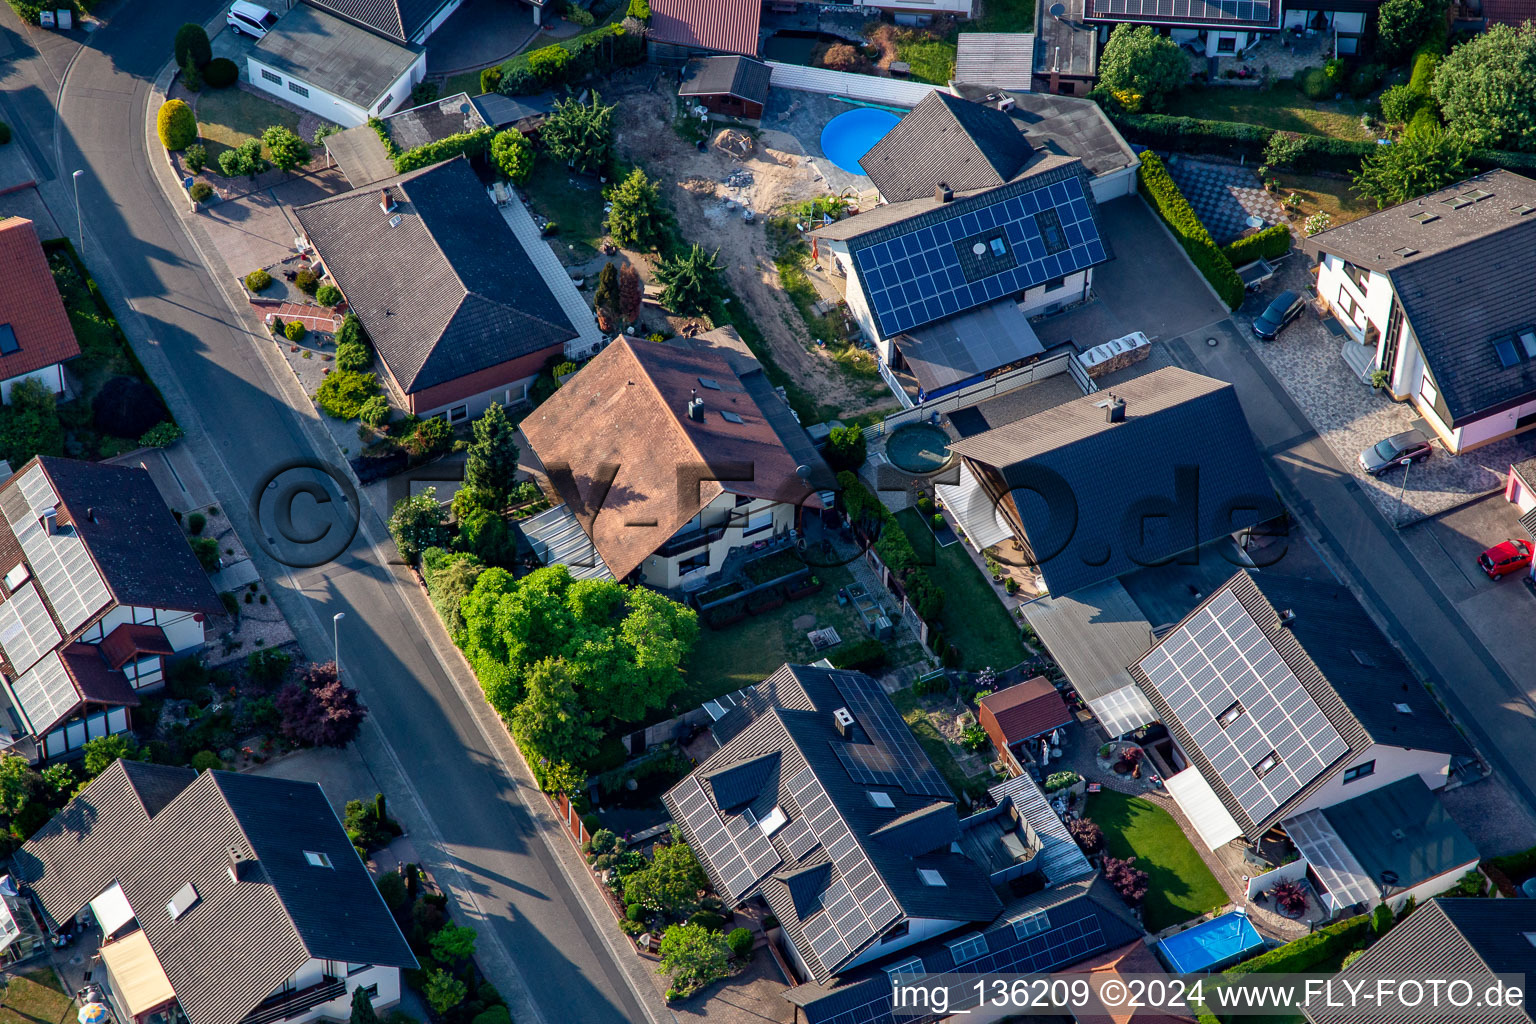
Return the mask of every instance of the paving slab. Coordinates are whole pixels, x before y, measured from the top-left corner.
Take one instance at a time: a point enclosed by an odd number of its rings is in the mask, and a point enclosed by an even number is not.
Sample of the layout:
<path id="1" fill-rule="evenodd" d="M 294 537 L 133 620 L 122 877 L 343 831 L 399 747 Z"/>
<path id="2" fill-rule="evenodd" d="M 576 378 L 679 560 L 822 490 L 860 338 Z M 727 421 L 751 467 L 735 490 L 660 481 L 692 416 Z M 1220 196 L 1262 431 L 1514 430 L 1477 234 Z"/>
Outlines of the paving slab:
<path id="1" fill-rule="evenodd" d="M 1229 244 L 1251 229 L 1281 223 L 1285 215 L 1275 197 L 1264 189 L 1258 176 L 1248 167 L 1210 162 L 1181 156 L 1168 162 L 1168 171 L 1218 245 Z M 1261 224 L 1251 223 L 1255 217 Z"/>

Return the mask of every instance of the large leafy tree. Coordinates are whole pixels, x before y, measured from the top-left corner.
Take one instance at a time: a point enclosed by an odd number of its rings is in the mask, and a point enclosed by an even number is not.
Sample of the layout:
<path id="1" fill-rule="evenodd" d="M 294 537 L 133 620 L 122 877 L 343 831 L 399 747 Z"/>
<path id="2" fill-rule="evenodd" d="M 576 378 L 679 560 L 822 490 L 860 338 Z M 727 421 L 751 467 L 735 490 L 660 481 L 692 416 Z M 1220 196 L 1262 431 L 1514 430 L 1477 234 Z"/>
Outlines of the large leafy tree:
<path id="1" fill-rule="evenodd" d="M 1150 26 L 1133 27 L 1123 24 L 1115 27 L 1099 58 L 1099 80 L 1123 104 L 1131 111 L 1160 108 L 1166 96 L 1181 87 L 1189 78 L 1189 63 L 1177 44 L 1167 37 L 1158 35 Z"/>
<path id="2" fill-rule="evenodd" d="M 1468 175 L 1466 161 L 1469 151 L 1468 145 L 1437 125 L 1411 128 L 1396 144 L 1378 148 L 1363 160 L 1354 180 L 1355 190 L 1376 202 L 1380 208 L 1408 201 L 1456 182 Z"/>
<path id="3" fill-rule="evenodd" d="M 1497 24 L 1457 47 L 1441 62 L 1435 77 L 1433 91 L 1450 132 L 1476 148 L 1536 150 L 1536 28 L 1529 22 L 1518 28 Z"/>
<path id="4" fill-rule="evenodd" d="M 527 181 L 533 170 L 535 155 L 531 142 L 520 132 L 514 129 L 507 129 L 496 134 L 491 140 L 490 149 L 492 159 L 503 174 L 516 184 L 522 184 Z"/>
<path id="5" fill-rule="evenodd" d="M 717 261 L 718 251 L 710 253 L 695 242 L 688 251 L 678 256 L 663 260 L 657 268 L 656 277 L 664 286 L 661 298 L 664 305 L 676 313 L 687 315 L 704 311 L 712 305 L 719 292 L 721 268 Z"/>
<path id="6" fill-rule="evenodd" d="M 613 145 L 613 105 L 603 105 L 595 90 L 589 104 L 583 104 L 573 97 L 559 102 L 540 130 L 539 141 L 552 157 L 568 166 L 587 173 L 598 173 L 610 162 Z"/>
<path id="7" fill-rule="evenodd" d="M 1404 60 L 1423 41 L 1435 22 L 1444 20 L 1447 6 L 1446 0 L 1383 0 L 1378 9 L 1378 45 L 1382 55 L 1394 62 Z"/>
<path id="8" fill-rule="evenodd" d="M 707 879 L 692 849 L 685 843 L 674 841 L 671 845 L 657 846 L 650 865 L 624 878 L 624 896 L 626 904 L 638 904 L 652 912 L 684 918 L 698 907 L 701 890 L 707 889 Z"/>
<path id="9" fill-rule="evenodd" d="M 624 180 L 610 190 L 608 198 L 611 204 L 607 225 L 610 236 L 621 246 L 653 247 L 658 240 L 663 213 L 659 183 L 651 180 L 641 168 L 635 168 Z"/>
<path id="10" fill-rule="evenodd" d="M 271 156 L 272 163 L 285 172 L 290 172 L 310 161 L 312 155 L 309 145 L 292 130 L 282 125 L 272 125 L 263 132 L 262 140 Z"/>
<path id="11" fill-rule="evenodd" d="M 484 489 L 496 495 L 499 500 L 504 500 L 517 472 L 520 452 L 515 440 L 515 428 L 506 416 L 503 407 L 498 403 L 492 403 L 472 427 L 473 439 L 468 450 L 463 482 L 465 487 Z"/>
<path id="12" fill-rule="evenodd" d="M 591 724 L 576 688 L 572 666 L 564 660 L 546 659 L 534 665 L 524 680 L 525 694 L 513 712 L 511 728 L 522 749 L 535 762 L 582 764 L 596 753 L 602 731 Z"/>
<path id="13" fill-rule="evenodd" d="M 38 796 L 42 786 L 42 778 L 24 757 L 10 753 L 0 754 L 0 812 L 12 817 L 17 815 Z"/>

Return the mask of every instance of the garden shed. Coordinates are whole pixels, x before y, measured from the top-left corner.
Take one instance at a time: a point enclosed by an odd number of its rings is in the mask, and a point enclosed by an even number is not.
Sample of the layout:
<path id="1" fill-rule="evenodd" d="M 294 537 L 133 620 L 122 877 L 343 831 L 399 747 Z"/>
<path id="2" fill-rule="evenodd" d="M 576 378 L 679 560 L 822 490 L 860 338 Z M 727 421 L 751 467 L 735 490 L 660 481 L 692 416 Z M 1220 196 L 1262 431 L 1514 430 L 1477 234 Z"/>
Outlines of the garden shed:
<path id="1" fill-rule="evenodd" d="M 1045 677 L 1037 677 L 985 696 L 979 702 L 979 721 L 997 749 L 1018 767 L 1034 759 L 1034 754 L 1024 748 L 1030 741 L 1070 724 L 1075 719 L 1062 696 Z"/>
<path id="2" fill-rule="evenodd" d="M 766 63 L 737 55 L 696 58 L 685 66 L 678 92 L 679 96 L 714 113 L 751 119 L 760 119 L 769 93 L 770 68 Z"/>

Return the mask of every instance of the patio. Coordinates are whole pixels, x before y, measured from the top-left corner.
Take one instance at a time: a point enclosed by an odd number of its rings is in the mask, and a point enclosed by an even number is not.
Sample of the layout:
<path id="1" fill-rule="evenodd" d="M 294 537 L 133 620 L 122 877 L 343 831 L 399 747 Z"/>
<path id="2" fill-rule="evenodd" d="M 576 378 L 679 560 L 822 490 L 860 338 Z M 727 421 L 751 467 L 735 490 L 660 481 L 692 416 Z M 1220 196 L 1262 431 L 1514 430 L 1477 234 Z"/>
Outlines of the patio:
<path id="1" fill-rule="evenodd" d="M 1248 167 L 1193 159 L 1177 155 L 1169 159 L 1168 170 L 1199 218 L 1218 245 L 1226 245 L 1250 230 L 1284 222 L 1284 213 L 1276 197 L 1264 189 L 1258 176 Z"/>

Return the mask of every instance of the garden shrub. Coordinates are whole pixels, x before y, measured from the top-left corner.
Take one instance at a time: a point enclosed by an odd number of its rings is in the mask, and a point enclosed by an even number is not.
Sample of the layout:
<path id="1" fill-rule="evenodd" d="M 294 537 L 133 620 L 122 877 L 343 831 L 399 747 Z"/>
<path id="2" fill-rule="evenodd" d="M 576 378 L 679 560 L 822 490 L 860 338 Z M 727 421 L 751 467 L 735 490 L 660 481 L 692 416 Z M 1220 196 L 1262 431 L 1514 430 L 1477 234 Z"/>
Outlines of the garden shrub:
<path id="1" fill-rule="evenodd" d="M 1406 125 L 1413 117 L 1424 102 L 1425 97 L 1416 93 L 1406 84 L 1397 84 L 1385 89 L 1380 98 L 1381 117 L 1390 124 Z"/>
<path id="2" fill-rule="evenodd" d="M 1327 100 L 1333 95 L 1336 89 L 1335 83 L 1326 70 L 1319 68 L 1306 68 L 1298 77 L 1300 81 L 1302 91 L 1307 98 L 1315 102 Z"/>
<path id="3" fill-rule="evenodd" d="M 540 92 L 550 87 L 573 83 L 595 73 L 605 73 L 614 69 L 643 63 L 645 59 L 645 43 L 642 32 L 631 32 L 621 25 L 607 25 L 564 41 L 513 57 L 499 67 L 498 91 L 510 95 L 523 95 Z M 486 72 L 482 72 L 482 83 L 487 80 Z"/>
<path id="4" fill-rule="evenodd" d="M 512 1024 L 510 1013 L 505 1005 L 497 1005 L 488 1008 L 475 1015 L 471 1020 L 471 1024 Z"/>
<path id="5" fill-rule="evenodd" d="M 315 295 L 316 300 L 320 305 L 333 308 L 341 304 L 343 300 L 343 296 L 339 288 L 330 283 L 325 283 L 318 286 Z"/>
<path id="6" fill-rule="evenodd" d="M 1288 226 L 1284 224 L 1276 224 L 1229 244 L 1223 250 L 1234 267 L 1241 266 L 1259 259 L 1274 259 L 1285 255 L 1291 249 L 1292 237 Z"/>
<path id="7" fill-rule="evenodd" d="M 247 289 L 254 293 L 259 293 L 272 285 L 272 278 L 269 272 L 264 269 L 256 269 L 245 276 L 244 283 Z"/>
<path id="8" fill-rule="evenodd" d="M 1382 77 L 1382 68 L 1376 64 L 1361 64 L 1349 78 L 1349 91 L 1354 98 L 1359 99 L 1366 97 L 1378 87 Z"/>
<path id="9" fill-rule="evenodd" d="M 205 84 L 212 88 L 220 89 L 232 86 L 238 81 L 239 71 L 238 64 L 227 58 L 219 57 L 213 59 L 203 70 L 203 77 Z"/>
<path id="10" fill-rule="evenodd" d="M 189 196 L 194 202 L 203 203 L 212 198 L 215 194 L 212 186 L 205 182 L 199 181 L 193 184 L 189 190 Z"/>
<path id="11" fill-rule="evenodd" d="M 293 284 L 303 293 L 313 296 L 318 289 L 320 277 L 314 270 L 306 266 L 296 272 Z"/>
<path id="12" fill-rule="evenodd" d="M 221 770 L 225 767 L 223 761 L 212 751 L 203 750 L 197 753 L 191 758 L 191 767 L 196 771 L 211 770 Z"/>
<path id="13" fill-rule="evenodd" d="M 186 517 L 186 526 L 189 533 L 195 536 L 201 535 L 206 526 L 206 517 L 200 513 L 192 513 Z"/>
<path id="14" fill-rule="evenodd" d="M 1353 949 L 1362 943 L 1373 918 L 1366 916 L 1359 916 L 1325 927 L 1229 969 L 1225 973 L 1232 975 L 1241 975 L 1253 973 L 1303 973 L 1347 950 Z"/>
<path id="15" fill-rule="evenodd" d="M 308 332 L 308 328 L 300 321 L 296 319 L 286 324 L 284 330 L 285 337 L 291 342 L 297 343 L 305 338 Z"/>
<path id="16" fill-rule="evenodd" d="M 189 22 L 180 26 L 175 35 L 173 45 L 173 56 L 177 65 L 184 67 L 190 65 L 201 70 L 211 63 L 212 57 L 211 44 L 205 30 L 200 24 Z"/>
<path id="17" fill-rule="evenodd" d="M 884 644 L 873 638 L 865 638 L 854 643 L 842 645 L 833 653 L 830 659 L 836 668 L 863 671 L 871 671 L 885 665 L 887 653 Z"/>
<path id="18" fill-rule="evenodd" d="M 372 356 L 368 347 L 359 341 L 340 342 L 336 348 L 334 361 L 337 369 L 345 371 L 358 371 L 366 369 L 372 361 Z"/>
<path id="19" fill-rule="evenodd" d="M 877 534 L 873 547 L 876 553 L 898 579 L 914 609 L 924 621 L 936 620 L 943 608 L 945 594 L 920 562 L 911 542 L 889 509 L 851 473 L 845 471 L 837 474 L 845 509 L 851 520 L 861 525 L 865 532 Z"/>
<path id="20" fill-rule="evenodd" d="M 691 915 L 688 923 L 700 926 L 712 931 L 718 930 L 724 923 L 724 918 L 720 914 L 702 910 Z"/>
<path id="21" fill-rule="evenodd" d="M 358 418 L 364 403 L 379 393 L 379 387 L 376 375 L 337 370 L 328 375 L 316 392 L 315 399 L 323 411 L 335 418 L 347 420 Z"/>
<path id="22" fill-rule="evenodd" d="M 167 150 L 174 151 L 183 150 L 197 140 L 197 124 L 195 115 L 190 107 L 182 100 L 172 99 L 162 104 L 157 116 L 157 129 L 160 141 Z"/>
<path id="23" fill-rule="evenodd" d="M 469 132 L 457 133 L 400 153 L 392 158 L 397 173 L 404 173 L 448 160 L 460 155 L 474 157 L 484 153 L 488 147 L 493 133 L 490 128 L 482 128 Z"/>
<path id="24" fill-rule="evenodd" d="M 207 537 L 196 537 L 189 540 L 190 545 L 201 566 L 207 571 L 214 571 L 219 568 L 220 560 L 220 548 L 217 540 Z"/>
<path id="25" fill-rule="evenodd" d="M 646 919 L 648 915 L 644 907 L 635 903 L 631 903 L 626 908 L 625 915 L 628 920 L 643 923 Z"/>
<path id="26" fill-rule="evenodd" d="M 207 165 L 207 157 L 206 148 L 200 144 L 194 144 L 185 148 L 182 159 L 185 166 L 193 174 L 200 173 Z"/>
<path id="27" fill-rule="evenodd" d="M 179 440 L 184 436 L 184 431 L 175 423 L 167 420 L 157 424 L 141 435 L 138 442 L 141 447 L 150 448 L 165 448 Z"/>
<path id="28" fill-rule="evenodd" d="M 482 93 L 494 93 L 499 92 L 503 77 L 502 69 L 497 65 L 481 70 L 480 77 L 480 89 Z"/>
<path id="29" fill-rule="evenodd" d="M 734 956 L 739 960 L 745 960 L 750 956 L 754 945 L 754 937 L 751 931 L 744 927 L 739 927 L 727 934 L 726 941 Z"/>
<path id="30" fill-rule="evenodd" d="M 1232 310 L 1241 305 L 1245 289 L 1231 262 L 1217 246 L 1167 171 L 1160 158 L 1151 152 L 1143 154 L 1138 175 L 1141 191 L 1169 227 L 1196 267 Z"/>
<path id="31" fill-rule="evenodd" d="M 375 395 L 363 403 L 359 413 L 359 419 L 368 426 L 374 428 L 381 428 L 389 422 L 391 414 L 391 410 L 387 400 L 383 395 Z"/>
<path id="32" fill-rule="evenodd" d="M 135 377 L 120 375 L 107 380 L 91 401 L 92 421 L 98 430 L 116 437 L 138 438 L 169 417 L 158 392 L 150 385 Z M 17 399 L 13 388 L 11 404 L 15 407 Z"/>

